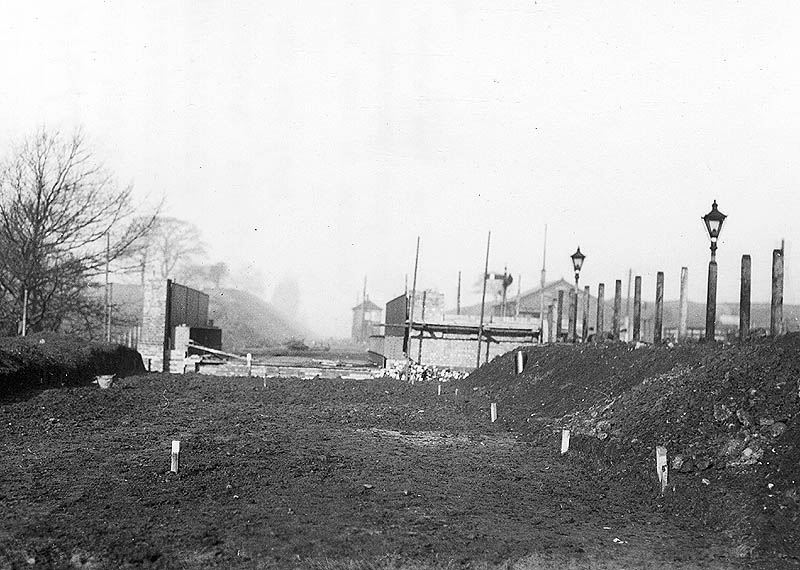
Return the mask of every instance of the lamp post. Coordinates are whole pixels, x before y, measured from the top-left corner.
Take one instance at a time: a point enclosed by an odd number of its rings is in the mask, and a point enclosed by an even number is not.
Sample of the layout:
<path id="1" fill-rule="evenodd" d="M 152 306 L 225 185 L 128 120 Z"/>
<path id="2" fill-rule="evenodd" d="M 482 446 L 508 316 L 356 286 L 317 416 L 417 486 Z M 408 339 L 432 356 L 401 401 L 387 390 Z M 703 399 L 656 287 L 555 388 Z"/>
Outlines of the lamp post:
<path id="1" fill-rule="evenodd" d="M 575 274 L 575 288 L 571 297 L 569 321 L 570 326 L 569 335 L 572 342 L 577 342 L 577 337 L 576 331 L 577 325 L 577 312 L 579 285 L 579 276 L 585 257 L 585 255 L 581 253 L 579 246 L 577 250 L 571 257 Z"/>
<path id="2" fill-rule="evenodd" d="M 578 291 L 579 276 L 585 257 L 585 255 L 581 253 L 579 246 L 576 252 L 570 256 L 573 263 L 575 278 L 575 287 L 576 295 Z"/>
<path id="3" fill-rule="evenodd" d="M 701 218 L 705 224 L 711 243 L 710 247 L 711 255 L 708 271 L 707 302 L 706 311 L 706 322 L 705 341 L 713 341 L 715 337 L 716 307 L 717 271 L 716 254 L 718 238 L 725 220 L 727 216 L 719 211 L 716 200 L 714 200 L 711 211 Z"/>

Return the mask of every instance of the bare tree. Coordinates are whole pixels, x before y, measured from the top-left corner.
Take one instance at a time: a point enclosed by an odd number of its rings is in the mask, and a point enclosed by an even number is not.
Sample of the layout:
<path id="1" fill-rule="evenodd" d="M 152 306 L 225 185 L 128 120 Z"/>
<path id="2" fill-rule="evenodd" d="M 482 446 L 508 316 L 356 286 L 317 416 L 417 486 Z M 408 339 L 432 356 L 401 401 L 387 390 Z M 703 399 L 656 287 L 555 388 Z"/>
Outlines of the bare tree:
<path id="1" fill-rule="evenodd" d="M 143 285 L 149 273 L 153 273 L 160 279 L 172 278 L 183 275 L 187 269 L 194 266 L 196 257 L 204 255 L 206 250 L 202 240 L 200 230 L 190 222 L 172 217 L 157 216 L 149 232 L 141 236 L 134 244 L 129 257 L 133 258 L 135 267 L 140 273 Z"/>
<path id="2" fill-rule="evenodd" d="M 43 130 L 14 150 L 0 171 L 0 316 L 9 330 L 19 318 L 24 293 L 28 291 L 28 323 L 32 330 L 61 330 L 67 322 L 77 323 L 99 308 L 89 293 L 94 278 L 103 272 L 107 261 L 121 257 L 139 237 L 147 232 L 155 216 L 137 217 L 130 186 L 120 188 L 88 149 L 80 133 L 66 137 Z"/>
<path id="3" fill-rule="evenodd" d="M 219 289 L 224 279 L 229 275 L 230 271 L 228 265 L 224 262 L 219 262 L 209 266 L 207 272 L 209 281 L 215 289 Z"/>

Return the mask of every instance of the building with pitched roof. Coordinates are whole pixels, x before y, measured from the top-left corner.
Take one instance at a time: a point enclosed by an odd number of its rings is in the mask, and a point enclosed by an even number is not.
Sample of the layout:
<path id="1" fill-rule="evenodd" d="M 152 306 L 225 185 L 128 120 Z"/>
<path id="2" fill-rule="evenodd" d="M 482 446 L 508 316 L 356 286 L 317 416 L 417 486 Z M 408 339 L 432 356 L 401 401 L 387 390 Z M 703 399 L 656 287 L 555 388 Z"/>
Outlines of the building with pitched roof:
<path id="1" fill-rule="evenodd" d="M 382 309 L 367 297 L 363 302 L 352 308 L 353 316 L 351 335 L 351 341 L 359 343 L 366 343 L 372 335 L 378 334 L 382 320 Z"/>

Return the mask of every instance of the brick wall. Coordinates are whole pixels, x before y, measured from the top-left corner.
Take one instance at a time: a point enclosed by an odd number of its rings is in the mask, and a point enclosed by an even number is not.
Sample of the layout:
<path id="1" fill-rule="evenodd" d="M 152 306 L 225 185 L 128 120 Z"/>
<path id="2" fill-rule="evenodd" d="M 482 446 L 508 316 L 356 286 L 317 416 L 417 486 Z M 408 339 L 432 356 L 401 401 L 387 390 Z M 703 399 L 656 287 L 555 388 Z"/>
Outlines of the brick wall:
<path id="1" fill-rule="evenodd" d="M 158 279 L 145 282 L 143 293 L 143 306 L 142 323 L 138 347 L 144 363 L 151 371 L 164 371 L 164 349 L 166 311 L 167 281 Z"/>

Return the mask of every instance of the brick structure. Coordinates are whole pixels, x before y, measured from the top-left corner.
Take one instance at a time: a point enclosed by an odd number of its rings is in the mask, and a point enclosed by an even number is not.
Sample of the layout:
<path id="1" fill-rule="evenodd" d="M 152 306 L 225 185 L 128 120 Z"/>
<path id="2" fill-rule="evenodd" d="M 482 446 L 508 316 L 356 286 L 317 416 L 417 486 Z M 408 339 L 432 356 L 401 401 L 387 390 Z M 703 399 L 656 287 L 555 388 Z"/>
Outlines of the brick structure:
<path id="1" fill-rule="evenodd" d="M 208 295 L 180 284 L 174 283 L 170 280 L 151 280 L 144 283 L 142 314 L 142 325 L 139 340 L 139 351 L 148 370 L 155 371 L 173 371 L 169 361 L 180 362 L 180 370 L 175 370 L 182 372 L 182 361 L 188 350 L 188 342 L 190 338 L 210 348 L 221 348 L 221 330 L 209 325 L 208 316 Z"/>
<path id="2" fill-rule="evenodd" d="M 414 312 L 414 325 L 410 341 L 408 337 L 408 326 L 410 295 L 401 295 L 386 304 L 386 318 L 383 335 L 377 334 L 370 337 L 369 354 L 382 358 L 386 366 L 409 359 L 422 364 L 465 369 L 474 369 L 478 356 L 478 333 L 479 317 L 474 315 L 460 315 L 446 314 L 443 294 L 432 289 L 416 293 Z M 495 340 L 488 344 L 488 360 L 521 346 L 530 345 L 538 331 L 538 323 L 530 317 L 521 318 L 496 316 L 489 314 L 484 323 L 484 334 Z M 485 339 L 481 342 L 481 364 L 487 359 L 487 343 Z M 422 310 L 423 303 L 425 307 L 424 316 Z"/>
<path id="3" fill-rule="evenodd" d="M 161 280 L 151 280 L 144 283 L 143 298 L 142 322 L 138 348 L 146 368 L 151 371 L 163 371 L 165 359 L 165 346 L 167 314 L 167 292 L 172 282 Z"/>

